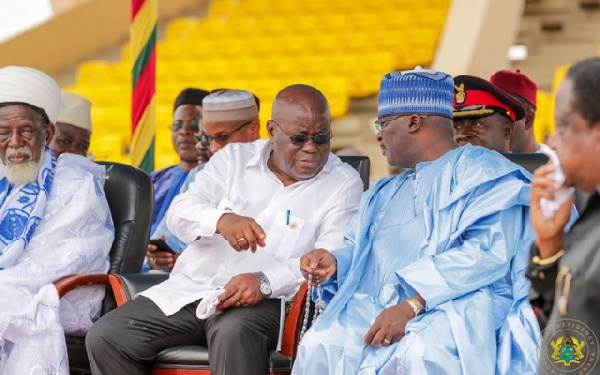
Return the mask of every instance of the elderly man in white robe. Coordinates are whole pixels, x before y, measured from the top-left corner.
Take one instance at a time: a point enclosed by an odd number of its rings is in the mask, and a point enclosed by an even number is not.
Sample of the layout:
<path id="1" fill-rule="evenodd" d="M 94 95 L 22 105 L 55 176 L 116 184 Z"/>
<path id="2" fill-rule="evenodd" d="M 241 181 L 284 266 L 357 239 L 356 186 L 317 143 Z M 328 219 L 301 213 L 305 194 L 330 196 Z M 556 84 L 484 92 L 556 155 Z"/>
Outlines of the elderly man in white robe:
<path id="1" fill-rule="evenodd" d="M 10 66 L 0 69 L 0 322 L 0 374 L 69 374 L 64 332 L 74 335 L 85 333 L 99 313 L 101 300 L 105 297 L 103 287 L 87 286 L 70 292 L 60 300 L 53 282 L 65 276 L 108 272 L 108 254 L 114 235 L 114 228 L 103 188 L 105 173 L 104 168 L 79 155 L 67 154 L 58 159 L 46 145 L 54 133 L 54 123 L 58 117 L 61 99 L 59 87 L 53 79 L 42 72 L 30 68 Z"/>

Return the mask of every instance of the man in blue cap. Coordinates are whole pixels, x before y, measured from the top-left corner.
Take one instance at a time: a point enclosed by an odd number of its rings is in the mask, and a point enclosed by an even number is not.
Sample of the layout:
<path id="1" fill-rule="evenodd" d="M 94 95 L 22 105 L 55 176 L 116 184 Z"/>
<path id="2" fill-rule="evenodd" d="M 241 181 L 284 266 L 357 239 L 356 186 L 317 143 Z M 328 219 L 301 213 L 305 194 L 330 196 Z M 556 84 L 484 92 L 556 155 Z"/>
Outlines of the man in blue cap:
<path id="1" fill-rule="evenodd" d="M 331 252 L 317 248 L 301 258 L 301 271 L 314 284 L 321 283 L 321 301 L 328 304 L 300 343 L 293 374 L 528 374 L 537 368 L 537 338 L 540 330 L 527 299 L 528 285 L 523 273 L 528 261 L 527 245 L 533 237 L 528 208 L 529 181 L 519 168 L 500 155 L 483 148 L 469 145 L 460 148 L 453 138 L 453 78 L 447 74 L 429 70 L 417 70 L 389 73 L 383 77 L 379 96 L 377 136 L 389 164 L 408 169 L 404 173 L 382 179 L 363 197 L 361 205 L 345 237 L 345 246 Z"/>

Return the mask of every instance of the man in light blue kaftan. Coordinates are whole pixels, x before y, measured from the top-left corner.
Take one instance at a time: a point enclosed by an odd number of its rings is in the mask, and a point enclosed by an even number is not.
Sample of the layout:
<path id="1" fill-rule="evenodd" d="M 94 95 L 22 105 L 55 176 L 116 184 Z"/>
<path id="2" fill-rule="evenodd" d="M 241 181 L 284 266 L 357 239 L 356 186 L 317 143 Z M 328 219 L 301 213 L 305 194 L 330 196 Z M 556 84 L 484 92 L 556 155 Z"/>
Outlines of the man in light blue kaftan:
<path id="1" fill-rule="evenodd" d="M 345 246 L 330 253 L 317 249 L 302 258 L 301 267 L 304 274 L 324 282 L 323 298 L 329 305 L 301 341 L 292 374 L 534 374 L 537 367 L 537 343 L 539 328 L 527 299 L 529 285 L 524 276 L 527 260 L 526 245 L 533 239 L 533 231 L 528 219 L 529 178 L 516 166 L 497 153 L 470 145 L 458 148 L 453 139 L 452 116 L 453 80 L 448 74 L 418 69 L 411 71 L 390 73 L 382 79 L 379 101 L 378 137 L 389 164 L 410 168 L 402 174 L 382 179 L 364 195 L 359 210 L 346 236 Z"/>

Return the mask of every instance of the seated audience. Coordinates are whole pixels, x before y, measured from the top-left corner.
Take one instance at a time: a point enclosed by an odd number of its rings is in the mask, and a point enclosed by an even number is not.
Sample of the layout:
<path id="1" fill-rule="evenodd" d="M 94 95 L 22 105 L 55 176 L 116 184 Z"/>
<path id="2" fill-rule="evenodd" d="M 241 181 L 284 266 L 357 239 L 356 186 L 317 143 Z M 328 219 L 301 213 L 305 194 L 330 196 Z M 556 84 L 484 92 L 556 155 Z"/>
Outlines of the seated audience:
<path id="1" fill-rule="evenodd" d="M 80 155 L 86 157 L 88 153 L 92 131 L 91 117 L 90 112 L 91 106 L 91 102 L 85 98 L 73 93 L 61 91 L 61 105 L 58 119 L 55 125 L 55 133 L 49 144 L 50 148 L 57 157 L 66 152 Z"/>
<path id="2" fill-rule="evenodd" d="M 149 365 L 159 351 L 175 345 L 207 344 L 212 375 L 250 374 L 265 375 L 268 364 L 268 350 L 277 347 L 283 305 L 279 299 L 293 297 L 303 280 L 298 261 L 309 249 L 317 247 L 331 250 L 342 244 L 344 231 L 356 210 L 362 191 L 362 182 L 357 172 L 330 152 L 331 118 L 328 101 L 319 90 L 305 85 L 292 85 L 279 92 L 273 103 L 272 118 L 267 124 L 269 139 L 246 143 L 232 143 L 215 154 L 185 192 L 174 199 L 167 217 L 169 229 L 189 245 L 177 260 L 168 280 L 143 292 L 139 296 L 100 318 L 85 339 L 94 374 L 147 374 Z M 234 133 L 224 127 L 207 133 L 213 143 L 232 138 Z M 206 118 L 214 121 L 221 115 L 234 122 L 229 111 L 218 110 L 218 102 L 212 102 Z M 255 112 L 253 107 L 236 113 L 237 128 L 244 128 L 246 112 Z"/>
<path id="3" fill-rule="evenodd" d="M 199 134 L 197 148 L 207 150 L 208 154 L 212 155 L 229 143 L 240 142 L 252 142 L 259 139 L 260 124 L 258 118 L 258 109 L 254 97 L 250 92 L 238 90 L 221 90 L 210 94 L 203 99 L 203 128 Z M 165 215 L 150 238 L 162 238 L 176 254 L 157 250 L 157 245 L 149 244 L 142 272 L 149 272 L 149 269 L 167 271 L 172 269 L 179 254 L 188 245 L 172 234 L 167 227 Z M 207 165 L 203 163 L 191 170 L 181 188 L 180 193 L 187 191 L 189 184 L 195 180 L 195 175 Z"/>
<path id="4" fill-rule="evenodd" d="M 102 186 L 105 176 L 105 169 L 89 160 L 73 154 L 64 154 L 58 159 L 46 145 L 55 132 L 53 124 L 58 118 L 61 100 L 59 87 L 52 78 L 35 69 L 11 66 L 0 69 L 0 326 L 0 374 L 68 374 L 68 365 L 64 334 L 83 334 L 100 314 L 100 304 L 104 294 L 104 287 L 87 286 L 73 290 L 60 300 L 53 282 L 65 276 L 107 272 L 109 265 L 108 255 L 114 236 L 113 224 Z"/>
<path id="5" fill-rule="evenodd" d="M 377 136 L 389 165 L 408 168 L 406 172 L 381 179 L 363 197 L 359 210 L 345 236 L 345 245 L 331 252 L 319 248 L 302 257 L 300 263 L 303 274 L 323 289 L 317 298 L 328 304 L 301 341 L 292 374 L 530 374 L 537 366 L 537 340 L 539 329 L 527 297 L 529 286 L 524 274 L 529 256 L 522 246 L 533 238 L 528 206 L 529 181 L 517 166 L 499 154 L 480 147 L 458 145 L 453 139 L 452 118 L 453 78 L 445 73 L 421 69 L 393 73 L 383 76 L 379 95 Z M 481 168 L 482 163 L 494 168 Z"/>
<path id="6" fill-rule="evenodd" d="M 455 94 L 454 99 L 453 122 L 456 142 L 461 146 L 467 144 L 480 146 L 503 153 L 510 152 L 510 140 L 514 130 L 515 122 L 525 118 L 525 109 L 518 103 L 497 87 L 482 78 L 471 76 L 462 75 L 454 77 Z"/>
<path id="7" fill-rule="evenodd" d="M 502 90 L 513 99 L 520 103 L 525 110 L 525 115 L 522 119 L 515 121 L 514 131 L 510 139 L 510 152 L 515 153 L 535 153 L 540 151 L 540 144 L 536 141 L 534 131 L 534 122 L 536 110 L 537 98 L 537 84 L 519 70 L 515 72 L 507 70 L 500 70 L 490 77 L 490 82 Z"/>
<path id="8" fill-rule="evenodd" d="M 600 57 L 593 57 L 574 64 L 568 71 L 566 77 L 557 90 L 555 100 L 555 115 L 556 131 L 548 140 L 548 146 L 555 150 L 565 181 L 555 180 L 558 168 L 552 161 L 537 170 L 532 184 L 531 205 L 531 218 L 536 234 L 535 241 L 531 248 L 531 261 L 527 274 L 531 281 L 534 294 L 538 296 L 537 304 L 550 316 L 542 344 L 540 363 L 540 374 L 561 373 L 574 373 L 597 374 L 600 368 L 597 363 L 599 354 L 597 338 L 600 334 L 600 298 L 597 287 L 600 283 L 600 237 L 597 231 L 600 213 L 600 110 L 597 99 L 600 92 Z M 591 195 L 580 217 L 567 232 L 571 204 L 573 199 L 564 191 L 565 187 L 575 187 Z M 585 348 L 579 357 L 562 357 L 562 353 Z M 580 340 L 569 347 L 566 339 L 573 337 Z M 558 210 L 554 212 L 549 209 L 553 206 Z M 562 344 L 557 342 L 562 337 Z M 549 200 L 541 203 L 541 199 Z"/>
<path id="9" fill-rule="evenodd" d="M 204 90 L 189 88 L 182 91 L 177 98 L 174 105 L 173 122 L 171 127 L 173 147 L 179 156 L 180 160 L 179 164 L 150 173 L 151 180 L 154 186 L 155 198 L 154 216 L 152 221 L 151 234 L 156 229 L 174 197 L 178 194 L 182 185 L 190 170 L 207 160 L 199 160 L 196 145 L 196 135 L 200 132 L 202 120 L 202 99 L 210 93 Z"/>

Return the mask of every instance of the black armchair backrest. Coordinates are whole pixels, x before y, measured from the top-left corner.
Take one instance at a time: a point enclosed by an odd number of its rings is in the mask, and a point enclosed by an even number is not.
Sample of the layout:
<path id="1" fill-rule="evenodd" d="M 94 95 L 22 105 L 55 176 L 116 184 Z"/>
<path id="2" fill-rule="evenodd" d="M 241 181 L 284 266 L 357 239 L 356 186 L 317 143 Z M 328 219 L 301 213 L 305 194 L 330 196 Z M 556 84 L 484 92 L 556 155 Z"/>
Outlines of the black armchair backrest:
<path id="1" fill-rule="evenodd" d="M 512 162 L 519 165 L 533 174 L 536 169 L 541 166 L 547 163 L 549 159 L 545 154 L 541 153 L 503 153 L 502 155 L 504 156 Z"/>
<path id="2" fill-rule="evenodd" d="M 148 242 L 154 203 L 154 197 L 153 186 L 149 177 L 145 172 L 132 166 L 113 162 L 97 162 L 105 167 L 107 172 L 104 187 L 105 192 L 115 228 L 115 237 L 110 252 L 110 264 L 109 273 L 131 273 L 140 272 L 143 262 Z"/>
<path id="3" fill-rule="evenodd" d="M 370 180 L 370 161 L 369 157 L 365 156 L 352 156 L 342 155 L 344 156 L 339 156 L 342 162 L 344 162 L 350 165 L 359 172 L 359 174 L 363 182 L 363 190 L 367 190 L 369 188 Z"/>
<path id="4" fill-rule="evenodd" d="M 539 153 L 524 153 L 520 154 L 516 153 L 508 153 L 503 155 L 511 161 L 519 165 L 525 169 L 532 173 L 539 167 L 547 163 L 549 159 L 545 154 Z M 586 193 L 576 188 L 574 194 L 575 197 L 574 202 L 578 212 L 581 213 L 585 207 L 589 194 Z"/>

